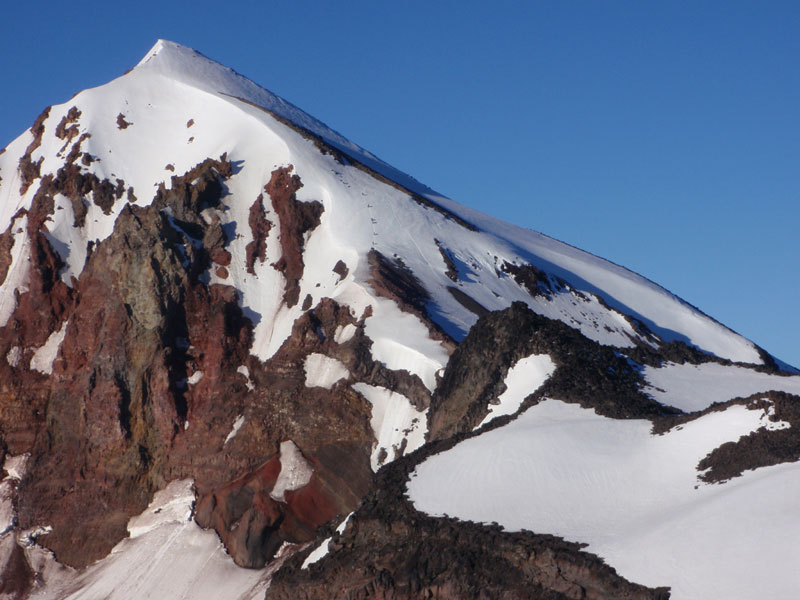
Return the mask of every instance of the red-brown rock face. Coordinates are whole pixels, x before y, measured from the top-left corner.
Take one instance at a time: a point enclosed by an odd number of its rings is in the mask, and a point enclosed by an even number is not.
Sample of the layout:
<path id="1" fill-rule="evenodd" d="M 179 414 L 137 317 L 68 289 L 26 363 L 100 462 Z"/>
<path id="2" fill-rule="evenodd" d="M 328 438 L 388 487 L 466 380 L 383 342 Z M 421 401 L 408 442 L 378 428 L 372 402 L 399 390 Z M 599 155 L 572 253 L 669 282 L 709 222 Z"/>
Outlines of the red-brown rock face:
<path id="1" fill-rule="evenodd" d="M 281 259 L 274 264 L 275 268 L 282 272 L 286 279 L 286 287 L 283 299 L 290 308 L 299 301 L 299 281 L 303 275 L 304 267 L 303 254 L 304 234 L 318 226 L 323 209 L 322 203 L 316 201 L 306 202 L 299 202 L 295 195 L 302 185 L 299 176 L 292 173 L 292 166 L 273 170 L 271 181 L 265 186 L 265 191 L 269 194 L 275 211 L 278 215 L 280 223 L 280 241 L 283 253 Z"/>
<path id="2" fill-rule="evenodd" d="M 353 380 L 395 387 L 424 407 L 431 396 L 416 376 L 391 370 L 372 360 L 361 320 L 331 300 L 324 300 L 300 318 L 278 353 L 264 364 L 249 354 L 253 324 L 244 316 L 234 287 L 203 284 L 203 272 L 232 264 L 221 219 L 224 182 L 234 171 L 224 155 L 218 160 L 208 159 L 159 189 L 151 206 L 125 205 L 110 236 L 91 248 L 84 269 L 69 288 L 58 276 L 64 265 L 45 235 L 55 193 L 62 193 L 82 207 L 90 191 L 96 204 L 103 184 L 71 164 L 43 178 L 26 222 L 31 241 L 30 281 L 6 327 L 0 329 L 0 355 L 12 358 L 0 361 L 0 429 L 5 447 L 15 454 L 32 453 L 28 473 L 19 486 L 19 527 L 52 525 L 52 533 L 38 537 L 62 562 L 81 567 L 105 555 L 126 533 L 127 519 L 143 510 L 155 490 L 174 479 L 190 477 L 196 481 L 199 523 L 215 528 L 238 564 L 261 567 L 283 542 L 310 542 L 319 526 L 354 509 L 371 484 L 369 458 L 375 437 L 370 426 L 370 404 L 344 382 L 330 389 L 306 386 L 303 365 L 307 355 L 317 351 L 342 361 Z M 276 263 L 287 277 L 286 302 L 295 303 L 303 270 L 303 235 L 319 223 L 321 203 L 299 203 L 293 195 L 302 183 L 289 169 L 277 169 L 265 189 L 281 222 L 282 257 Z M 276 453 L 284 440 L 291 440 L 312 470 L 309 480 L 277 497 L 271 496 L 281 471 Z M 64 332 L 48 377 L 31 366 L 31 357 L 55 332 Z M 353 325 L 357 333 L 341 345 L 334 341 L 338 326 Z M 13 230 L 2 235 L 0 258 L 8 262 Z M 60 128 L 68 143 L 70 124 L 80 116 L 74 113 Z M 122 182 L 107 196 L 115 202 L 124 192 Z M 253 256 L 267 261 L 266 247 L 256 247 Z M 261 228 L 258 210 L 250 225 Z"/>

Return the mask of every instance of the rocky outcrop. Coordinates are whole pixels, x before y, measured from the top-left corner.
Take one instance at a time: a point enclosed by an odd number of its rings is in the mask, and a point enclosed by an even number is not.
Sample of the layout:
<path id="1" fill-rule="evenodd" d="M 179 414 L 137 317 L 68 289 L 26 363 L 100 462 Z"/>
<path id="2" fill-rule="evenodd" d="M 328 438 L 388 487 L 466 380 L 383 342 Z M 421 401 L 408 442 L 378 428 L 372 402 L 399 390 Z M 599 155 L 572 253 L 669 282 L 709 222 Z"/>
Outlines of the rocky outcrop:
<path id="1" fill-rule="evenodd" d="M 33 246 L 30 290 L 21 295 L 8 326 L 0 331 L 0 351 L 5 356 L 16 345 L 13 363 L 0 360 L 0 394 L 0 432 L 16 453 L 31 452 L 30 468 L 19 489 L 19 527 L 52 526 L 52 531 L 38 538 L 62 562 L 80 568 L 105 555 L 126 533 L 127 519 L 144 510 L 153 493 L 172 479 L 193 478 L 197 489 L 198 523 L 216 530 L 238 565 L 261 567 L 281 544 L 313 541 L 318 527 L 355 509 L 371 483 L 370 455 L 375 441 L 369 403 L 345 383 L 328 388 L 307 386 L 303 364 L 309 354 L 320 353 L 340 361 L 355 380 L 400 391 L 419 407 L 428 407 L 431 395 L 416 375 L 392 370 L 373 360 L 361 317 L 326 298 L 300 318 L 277 354 L 264 364 L 249 354 L 253 324 L 243 315 L 235 288 L 204 283 L 207 270 L 231 263 L 222 219 L 225 179 L 234 175 L 226 156 L 204 161 L 159 189 L 148 207 L 127 204 L 118 215 L 112 235 L 93 246 L 81 274 L 69 288 L 58 278 L 62 264 L 42 232 L 52 211 L 52 191 L 59 188 L 83 203 L 93 180 L 80 170 L 62 169 L 56 177 L 47 175 L 28 220 Z M 282 228 L 285 274 L 302 275 L 302 236 L 317 224 L 322 205 L 298 202 L 294 196 L 300 180 L 279 169 L 267 189 L 278 213 L 286 216 L 290 226 Z M 284 440 L 292 440 L 314 471 L 307 483 L 274 499 L 271 495 L 281 472 L 276 466 L 276 450 Z M 63 339 L 54 354 L 50 378 L 30 368 L 31 349 L 41 348 L 51 333 L 63 328 Z M 345 341 L 337 342 L 337 331 L 348 325 L 356 330 Z M 347 276 L 347 266 L 342 263 L 339 276 Z"/>
<path id="2" fill-rule="evenodd" d="M 0 234 L 0 286 L 4 283 L 6 277 L 12 261 L 12 256 L 11 251 L 14 245 L 14 231 L 16 222 L 19 217 L 24 215 L 24 213 L 17 213 L 5 231 Z"/>
<path id="3" fill-rule="evenodd" d="M 60 155 L 64 152 L 67 146 L 80 132 L 78 122 L 82 113 L 76 106 L 72 106 L 57 125 L 54 133 L 57 138 L 64 140 L 64 144 L 58 153 Z M 74 159 L 67 161 L 71 163 Z"/>
<path id="4" fill-rule="evenodd" d="M 41 144 L 42 137 L 44 133 L 46 120 L 48 119 L 51 108 L 49 105 L 37 118 L 30 129 L 33 139 L 29 144 L 19 162 L 18 168 L 20 177 L 20 194 L 25 194 L 28 189 L 35 179 L 40 178 L 40 169 L 43 159 L 42 157 L 37 161 L 32 161 L 32 154 Z"/>
<path id="5" fill-rule="evenodd" d="M 255 275 L 255 263 L 257 258 L 262 264 L 266 259 L 266 239 L 272 226 L 271 222 L 266 217 L 266 212 L 263 203 L 263 195 L 260 193 L 255 202 L 251 205 L 248 222 L 253 237 L 253 241 L 249 242 L 246 247 L 246 267 L 248 272 Z"/>
<path id="6" fill-rule="evenodd" d="M 284 458 L 285 446 L 297 448 L 292 441 L 281 443 L 281 451 L 256 469 L 202 497 L 197 506 L 195 517 L 200 526 L 215 528 L 232 557 L 241 567 L 262 568 L 285 542 L 296 544 L 312 541 L 319 527 L 353 509 L 367 489 L 370 479 L 365 470 L 352 462 L 360 453 L 356 447 L 352 453 L 344 446 L 318 446 L 310 458 Z M 302 468 L 307 470 L 306 476 L 295 482 L 291 481 Z M 361 472 L 364 477 L 359 481 L 353 481 L 350 476 L 355 472 Z M 304 462 L 301 467 L 296 464 L 298 460 Z M 292 483 L 288 488 L 284 479 Z"/>
<path id="7" fill-rule="evenodd" d="M 170 471 L 169 452 L 185 426 L 195 400 L 186 383 L 191 368 L 200 363 L 208 372 L 208 380 L 223 386 L 240 377 L 235 370 L 244 360 L 251 341 L 251 324 L 241 313 L 234 288 L 203 285 L 197 277 L 209 260 L 204 250 L 195 248 L 176 219 L 196 227 L 219 228 L 218 220 L 206 226 L 197 213 L 218 201 L 222 190 L 219 179 L 230 172 L 225 161 L 211 160 L 177 179 L 169 193 L 161 189 L 151 207 L 125 206 L 119 217 L 113 234 L 94 248 L 78 281 L 70 289 L 57 278 L 61 263 L 42 233 L 31 231 L 30 222 L 42 224 L 43 218 L 29 219 L 33 245 L 29 291 L 20 295 L 9 325 L 0 331 L 0 348 L 5 356 L 13 343 L 24 349 L 41 347 L 50 333 L 64 326 L 65 332 L 49 380 L 27 367 L 26 349 L 15 367 L 4 360 L 0 367 L 9 376 L 2 379 L 3 408 L 0 415 L 4 439 L 17 453 L 32 452 L 30 471 L 21 484 L 19 517 L 21 526 L 52 525 L 52 533 L 40 539 L 65 563 L 82 566 L 104 555 L 124 535 L 127 518 L 143 509 L 153 491 L 164 484 Z M 15 431 L 21 422 L 27 424 L 25 431 Z M 173 217 L 163 210 L 168 204 Z"/>
<path id="8" fill-rule="evenodd" d="M 537 397 L 549 396 L 595 409 L 600 414 L 614 418 L 653 418 L 675 412 L 649 398 L 640 391 L 643 381 L 625 357 L 612 349 L 590 340 L 566 324 L 536 314 L 523 303 L 515 302 L 508 309 L 488 314 L 477 322 L 453 354 L 432 400 L 429 418 L 429 440 L 436 440 L 471 431 L 488 414 L 489 403 L 505 390 L 504 379 L 509 369 L 521 358 L 535 354 L 548 354 L 558 368 L 535 395 L 531 396 L 523 406 L 529 406 Z"/>
<path id="9" fill-rule="evenodd" d="M 271 199 L 273 208 L 278 216 L 280 227 L 280 242 L 282 250 L 282 256 L 273 266 L 284 275 L 286 282 L 284 301 L 289 308 L 296 305 L 299 299 L 299 283 L 304 271 L 303 251 L 305 234 L 318 226 L 324 209 L 322 204 L 317 201 L 301 202 L 297 200 L 296 193 L 302 186 L 300 178 L 297 174 L 292 174 L 293 166 L 279 168 L 273 171 L 271 178 L 264 189 Z"/>
<path id="10" fill-rule="evenodd" d="M 800 460 L 800 396 L 790 394 L 783 392 L 772 391 L 753 395 L 747 398 L 733 400 L 721 406 L 715 406 L 706 413 L 736 404 L 745 404 L 749 409 L 762 412 L 767 418 L 767 424 L 778 423 L 788 424 L 788 426 L 775 429 L 771 429 L 764 426 L 734 441 L 727 442 L 712 451 L 698 463 L 699 479 L 709 483 L 719 483 L 741 475 L 745 471 L 778 464 Z"/>

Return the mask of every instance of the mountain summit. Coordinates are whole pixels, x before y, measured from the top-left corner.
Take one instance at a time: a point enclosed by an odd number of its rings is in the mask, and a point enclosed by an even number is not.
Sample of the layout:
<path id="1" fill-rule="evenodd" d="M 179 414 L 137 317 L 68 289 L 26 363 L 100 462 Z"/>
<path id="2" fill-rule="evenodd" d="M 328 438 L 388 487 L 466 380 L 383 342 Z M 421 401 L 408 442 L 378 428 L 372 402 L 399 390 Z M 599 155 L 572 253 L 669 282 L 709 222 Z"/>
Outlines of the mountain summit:
<path id="1" fill-rule="evenodd" d="M 135 68 L 116 80 L 49 108 L 0 155 L 0 574 L 0 596 L 11 598 L 588 598 L 790 598 L 800 587 L 795 561 L 800 516 L 792 500 L 800 495 L 800 376 L 757 346 L 647 279 L 574 247 L 463 207 L 398 171 L 291 104 L 189 48 L 160 39 Z"/>

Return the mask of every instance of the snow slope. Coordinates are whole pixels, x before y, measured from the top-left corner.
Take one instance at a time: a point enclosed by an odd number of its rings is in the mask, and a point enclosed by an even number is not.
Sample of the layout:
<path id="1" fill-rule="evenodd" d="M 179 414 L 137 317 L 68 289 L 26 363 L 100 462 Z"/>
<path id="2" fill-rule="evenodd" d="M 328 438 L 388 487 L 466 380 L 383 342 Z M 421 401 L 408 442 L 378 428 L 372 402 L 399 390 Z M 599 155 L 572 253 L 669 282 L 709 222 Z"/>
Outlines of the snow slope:
<path id="1" fill-rule="evenodd" d="M 588 543 L 587 550 L 598 555 L 626 578 L 649 586 L 671 586 L 674 600 L 796 598 L 800 585 L 800 571 L 796 567 L 800 522 L 795 503 L 800 493 L 800 463 L 791 463 L 750 471 L 723 484 L 704 484 L 698 479 L 697 462 L 713 449 L 770 423 L 763 412 L 736 405 L 722 412 L 714 412 L 661 436 L 651 435 L 651 423 L 643 420 L 612 420 L 573 404 L 547 398 L 505 426 L 467 440 L 421 463 L 408 481 L 408 496 L 418 510 L 434 515 L 446 515 L 479 522 L 497 522 L 506 529 L 550 533 L 572 541 Z"/>
<path id="2" fill-rule="evenodd" d="M 656 400 L 664 404 L 676 407 L 686 412 L 703 410 L 715 402 L 723 402 L 739 397 L 747 397 L 754 394 L 770 391 L 781 391 L 800 395 L 800 376 L 781 376 L 758 372 L 748 368 L 709 363 L 698 365 L 669 363 L 659 368 L 645 367 L 643 374 L 648 384 L 644 391 Z"/>
<path id="3" fill-rule="evenodd" d="M 446 353 L 417 332 L 398 339 L 400 332 L 414 332 L 413 317 L 378 299 L 365 283 L 368 278 L 366 255 L 372 249 L 401 258 L 430 293 L 429 313 L 444 330 L 460 340 L 478 317 L 448 290 L 454 287 L 488 310 L 504 308 L 513 300 L 524 300 L 538 313 L 566 322 L 597 342 L 628 347 L 636 340 L 648 343 L 627 318 L 636 317 L 663 340 L 684 340 L 718 356 L 749 363 L 762 363 L 755 346 L 653 283 L 625 269 L 543 235 L 506 224 L 447 200 L 381 161 L 290 104 L 232 71 L 183 46 L 160 40 L 133 71 L 101 87 L 82 92 L 68 102 L 51 108 L 40 147 L 33 152 L 32 160 L 43 159 L 41 173 L 53 172 L 64 163 L 63 140 L 54 137 L 55 127 L 74 105 L 80 110 L 79 132 L 91 134 L 81 149 L 100 159 L 84 169 L 113 182 L 118 178 L 131 188 L 138 204 L 149 204 L 157 185 L 205 160 L 227 152 L 238 172 L 227 181 L 231 209 L 220 214 L 236 236 L 229 248 L 234 257 L 228 281 L 242 291 L 242 304 L 256 320 L 256 339 L 251 352 L 262 359 L 270 358 L 285 339 L 302 308 L 282 304 L 283 276 L 267 263 L 256 263 L 254 275 L 245 271 L 245 246 L 251 241 L 247 211 L 276 167 L 292 165 L 304 184 L 297 198 L 323 202 L 322 223 L 305 242 L 305 270 L 299 297 L 310 295 L 315 303 L 327 295 L 351 306 L 356 315 L 369 305 L 382 314 L 369 323 L 378 359 L 417 374 L 431 387 L 435 371 L 446 363 Z M 124 202 L 117 202 L 109 216 L 91 204 L 84 228 L 74 228 L 71 204 L 62 196 L 48 225 L 50 241 L 68 265 L 61 275 L 66 281 L 82 272 L 87 242 L 107 237 Z M 18 209 L 29 206 L 38 186 L 38 179 L 22 197 L 19 193 L 17 161 L 32 137 L 27 131 L 0 156 L 0 225 L 8 224 Z M 533 297 L 501 269 L 504 263 L 533 265 L 565 281 L 569 286 L 550 295 Z M 25 239 L 15 244 L 11 272 L 0 288 L 0 325 L 9 317 L 14 289 L 25 286 Z M 318 136 L 353 159 L 400 184 L 391 186 L 365 170 L 340 164 L 333 155 L 320 153 L 314 142 L 275 118 L 272 113 Z M 267 256 L 280 257 L 279 230 L 273 227 L 267 239 Z M 444 251 L 458 267 L 457 283 L 445 275 Z M 351 273 L 342 281 L 331 269 L 342 258 Z M 414 193 L 446 210 L 414 201 Z M 275 223 L 277 216 L 268 205 L 266 217 Z M 121 130 L 116 121 L 120 114 L 129 125 Z M 208 272 L 209 282 L 219 281 L 215 273 Z M 467 229 L 459 218 L 475 226 Z"/>
<path id="4" fill-rule="evenodd" d="M 555 369 L 555 365 L 548 355 L 532 355 L 523 358 L 516 362 L 509 370 L 505 380 L 506 389 L 496 400 L 497 404 L 489 406 L 489 413 L 478 426 L 479 427 L 500 416 L 516 414 L 525 398 L 536 391 L 552 374 Z"/>
<path id="5" fill-rule="evenodd" d="M 231 561 L 214 531 L 203 530 L 191 519 L 194 494 L 191 481 L 174 481 L 156 495 L 149 507 L 140 515 L 131 519 L 128 526 L 130 537 L 120 542 L 108 556 L 81 572 L 66 570 L 45 581 L 46 586 L 33 593 L 32 598 L 39 600 L 60 600 L 172 598 L 251 600 L 262 598 L 268 584 L 269 571 L 241 569 Z"/>

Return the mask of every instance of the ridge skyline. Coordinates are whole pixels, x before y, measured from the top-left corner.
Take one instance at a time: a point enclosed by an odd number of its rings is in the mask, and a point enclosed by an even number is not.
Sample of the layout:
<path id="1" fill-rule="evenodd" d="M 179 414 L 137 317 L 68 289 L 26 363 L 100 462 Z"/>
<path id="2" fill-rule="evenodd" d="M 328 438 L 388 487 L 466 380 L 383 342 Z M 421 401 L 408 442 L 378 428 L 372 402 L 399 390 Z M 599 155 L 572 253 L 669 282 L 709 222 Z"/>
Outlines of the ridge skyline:
<path id="1" fill-rule="evenodd" d="M 568 40 L 583 39 L 573 49 L 573 57 L 587 56 L 587 60 L 566 64 L 560 58 L 545 70 L 536 61 L 526 68 L 516 67 L 517 85 L 508 78 L 510 65 L 491 76 L 487 70 L 490 64 L 501 65 L 512 50 L 522 59 L 535 42 L 523 40 L 515 27 L 505 31 L 506 42 L 496 51 L 480 42 L 486 58 L 470 65 L 473 79 L 501 82 L 517 93 L 517 99 L 508 106 L 503 86 L 493 85 L 496 105 L 487 104 L 484 90 L 475 90 L 474 98 L 463 95 L 444 112 L 435 112 L 445 98 L 443 87 L 464 74 L 461 61 L 457 60 L 449 66 L 454 70 L 436 86 L 416 85 L 427 90 L 418 100 L 401 106 L 389 102 L 390 95 L 378 101 L 377 91 L 365 76 L 369 71 L 378 72 L 369 67 L 379 61 L 392 65 L 398 82 L 402 84 L 409 77 L 427 78 L 435 65 L 413 60 L 418 54 L 412 44 L 406 46 L 402 63 L 393 60 L 382 45 L 374 46 L 370 57 L 361 53 L 359 60 L 352 60 L 354 44 L 338 44 L 340 54 L 351 57 L 349 71 L 331 71 L 327 76 L 319 69 L 332 63 L 328 58 L 315 65 L 307 60 L 316 50 L 331 45 L 334 29 L 338 40 L 349 31 L 363 30 L 363 25 L 385 11 L 368 11 L 360 22 L 353 19 L 354 15 L 346 11 L 327 15 L 329 32 L 309 13 L 306 25 L 310 35 L 305 38 L 303 53 L 276 51 L 289 36 L 279 31 L 270 32 L 270 39 L 259 39 L 251 52 L 236 54 L 236 43 L 207 36 L 207 26 L 191 16 L 185 25 L 167 25 L 158 37 L 175 39 L 189 46 L 200 48 L 204 54 L 218 58 L 257 81 L 262 82 L 304 108 L 388 162 L 464 204 L 557 238 L 632 269 L 659 283 L 787 362 L 796 365 L 800 359 L 791 340 L 798 336 L 793 332 L 798 325 L 788 304 L 796 283 L 791 264 L 797 242 L 789 233 L 792 210 L 788 204 L 789 196 L 777 196 L 785 187 L 782 179 L 762 170 L 761 182 L 743 185 L 744 179 L 756 166 L 740 168 L 726 181 L 720 181 L 715 192 L 715 178 L 728 153 L 744 154 L 746 147 L 727 144 L 703 175 L 699 185 L 692 186 L 692 178 L 703 172 L 691 147 L 683 146 L 681 164 L 667 154 L 662 164 L 652 163 L 643 166 L 640 159 L 629 155 L 636 146 L 618 147 L 614 137 L 624 138 L 628 129 L 622 128 L 608 140 L 607 158 L 594 154 L 594 166 L 588 166 L 585 160 L 588 150 L 597 146 L 595 119 L 587 117 L 568 127 L 563 118 L 579 109 L 575 97 L 562 95 L 584 80 L 581 76 L 594 73 L 591 85 L 598 86 L 599 66 L 613 66 L 619 70 L 613 81 L 630 74 L 634 83 L 625 105 L 639 111 L 646 99 L 641 93 L 645 82 L 662 80 L 657 89 L 668 83 L 676 85 L 672 94 L 684 93 L 671 107 L 667 102 L 673 96 L 665 94 L 660 118 L 645 127 L 659 143 L 668 141 L 661 132 L 660 122 L 673 124 L 671 138 L 686 140 L 688 134 L 674 122 L 675 108 L 686 113 L 685 107 L 694 103 L 699 118 L 707 103 L 701 100 L 701 91 L 709 98 L 724 98 L 717 104 L 716 119 L 727 119 L 732 110 L 725 106 L 744 106 L 740 88 L 733 93 L 733 81 L 743 82 L 759 77 L 761 83 L 752 89 L 767 94 L 767 75 L 779 71 L 784 57 L 789 56 L 788 41 L 776 20 L 781 11 L 771 10 L 748 15 L 751 21 L 757 21 L 760 29 L 752 31 L 740 8 L 729 9 L 727 21 L 714 27 L 704 27 L 716 16 L 715 7 L 694 11 L 694 24 L 677 24 L 681 11 L 661 9 L 657 12 L 663 19 L 664 35 L 642 42 L 655 17 L 651 15 L 645 19 L 643 11 L 630 10 L 625 32 L 615 27 L 602 12 L 585 13 L 577 17 L 574 11 L 558 9 L 544 18 L 553 31 L 539 35 L 536 47 L 543 52 L 556 52 L 562 47 L 557 39 L 559 35 Z M 153 44 L 152 27 L 138 22 L 135 10 L 126 23 L 131 35 L 117 38 L 101 56 L 96 54 L 88 61 L 78 52 L 69 52 L 70 40 L 62 41 L 70 65 L 93 64 L 102 69 L 111 67 L 118 74 L 141 58 L 144 50 Z M 508 141 L 502 151 L 503 171 L 515 170 L 525 158 L 529 165 L 523 181 L 510 182 L 505 174 L 503 190 L 498 194 L 487 193 L 489 182 L 485 177 L 469 178 L 468 173 L 479 173 L 475 162 L 483 152 L 480 146 L 495 146 L 499 136 L 505 136 Z M 422 31 L 410 34 L 424 52 L 448 43 L 464 44 L 475 31 L 473 25 L 478 16 L 487 22 L 487 44 L 500 20 L 509 18 L 509 10 L 502 10 L 495 18 L 468 6 L 462 23 L 452 23 L 453 31 L 439 40 L 421 37 Z M 548 125 L 542 131 L 545 135 L 531 135 L 532 118 L 545 98 L 529 95 L 534 89 L 545 90 L 552 123 L 561 127 L 562 142 L 554 146 Z M 62 57 L 59 75 L 51 78 L 55 85 L 69 76 L 78 82 L 67 86 L 61 101 L 77 89 L 85 87 L 88 68 L 67 69 Z M 60 59 L 56 56 L 47 57 L 45 43 L 21 56 L 19 65 L 8 64 L 5 68 L 27 68 L 31 73 L 30 60 L 41 60 L 41 69 L 49 71 L 46 60 Z M 728 54 L 731 60 L 720 62 L 719 58 L 734 37 L 752 40 L 750 58 L 746 66 L 735 63 L 743 51 L 732 49 Z M 783 113 L 777 108 L 759 117 L 767 127 L 758 137 L 763 140 L 774 128 L 769 124 L 782 118 L 782 128 L 787 133 L 794 130 L 794 117 L 780 117 Z M 674 48 L 679 37 L 693 48 L 695 59 L 693 65 L 684 65 L 683 56 L 662 53 Z M 52 93 L 46 95 L 44 102 L 28 109 L 29 114 L 12 129 L 16 134 L 28 127 L 43 105 L 58 100 Z M 453 130 L 472 109 L 475 98 L 482 103 L 479 122 L 470 117 L 470 129 L 461 128 L 456 137 Z M 619 123 L 620 119 L 607 103 L 601 103 L 597 115 L 610 123 Z M 641 58 L 621 58 L 621 53 L 634 39 L 639 40 Z M 530 23 L 535 31 L 544 31 L 530 18 L 535 15 L 541 20 L 540 11 L 532 10 L 519 15 L 520 23 Z M 782 93 L 773 93 L 772 98 L 792 97 L 795 81 L 784 80 Z M 574 83 L 568 87 L 548 85 L 560 67 L 559 81 L 574 75 Z M 712 132 L 707 132 L 692 119 L 686 125 L 694 125 L 700 140 L 712 140 Z M 429 24 L 442 23 L 446 12 L 438 9 L 427 16 Z M 447 127 L 450 143 L 437 136 L 437 115 L 441 125 Z M 713 66 L 718 74 L 711 96 L 707 93 L 713 80 L 700 78 L 711 72 Z M 427 98 L 427 110 L 410 119 L 404 117 L 420 108 L 422 98 Z M 572 128 L 583 126 L 580 136 L 586 143 L 585 147 L 575 146 L 576 133 Z M 574 98 L 552 113 L 552 100 Z M 528 103 L 529 117 L 508 109 Z M 531 156 L 513 152 L 523 139 Z M 755 130 L 748 125 L 731 131 L 737 136 Z M 638 112 L 634 111 L 627 119 L 642 128 Z M 469 150 L 462 136 L 468 136 L 480 145 Z M 639 158 L 648 157 L 650 142 L 644 141 Z M 770 44 L 757 51 L 758 40 L 770 37 Z M 784 152 L 782 162 L 773 164 L 776 170 L 793 156 Z M 576 194 L 578 188 L 592 187 L 595 191 L 587 194 Z M 409 95 L 402 91 L 394 95 L 398 101 L 407 100 Z M 616 172 L 609 164 L 622 165 L 627 162 L 630 166 Z M 513 128 L 498 126 L 501 120 L 505 122 L 513 118 Z M 287 16 L 303 13 L 300 7 L 290 9 Z M 747 114 L 739 111 L 737 121 L 746 123 Z M 612 44 L 601 41 L 614 34 L 618 40 Z M 734 199 L 725 191 L 735 186 L 738 190 Z M 752 195 L 753 185 L 763 187 L 764 192 Z M 745 278 L 744 273 L 760 273 L 759 279 Z M 376 29 L 367 35 L 387 34 L 387 30 Z M 354 78 L 358 78 L 367 85 L 353 87 Z M 776 154 L 780 145 L 765 151 L 770 156 Z M 350 94 L 337 94 L 336 89 L 349 88 Z M 588 59 L 593 45 L 601 51 Z M 703 43 L 695 34 L 705 28 Z M 561 192 L 554 194 L 556 180 L 560 181 Z M 531 87 L 534 75 L 540 77 L 535 89 Z M 565 155 L 564 146 L 572 144 L 573 151 Z M 224 15 L 221 22 L 230 22 L 234 15 Z M 753 198 L 747 205 L 740 204 L 747 195 Z M 247 36 L 248 27 L 243 25 L 241 36 Z M 424 132 L 415 134 L 416 128 L 423 124 Z M 683 170 L 694 164 L 693 171 L 683 174 Z M 361 101 L 375 98 L 365 108 Z M 565 28 L 569 18 L 575 29 Z M 399 118 L 387 119 L 386 114 L 396 114 Z M 604 35 L 599 34 L 601 24 L 606 27 Z M 397 34 L 390 31 L 387 36 L 393 40 Z M 733 36 L 740 32 L 748 32 L 748 36 Z M 695 214 L 684 212 L 690 205 Z M 408 146 L 415 148 L 411 153 L 403 149 Z M 393 17 L 403 19 L 394 11 L 390 12 Z M 388 73 L 382 73 L 380 80 L 385 81 Z M 470 52 L 464 58 L 474 58 L 474 53 Z M 641 70 L 647 64 L 650 74 Z M 750 144 L 753 152 L 760 146 Z M 643 192 L 642 184 L 651 192 Z M 403 130 L 406 134 L 389 132 Z M 529 191 L 520 193 L 521 186 Z M 409 69 L 413 64 L 416 75 Z M 632 33 L 638 25 L 639 33 Z M 759 259 L 759 251 L 766 259 Z M 763 286 L 754 282 L 765 281 Z"/>

